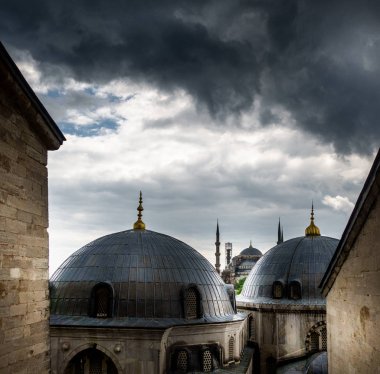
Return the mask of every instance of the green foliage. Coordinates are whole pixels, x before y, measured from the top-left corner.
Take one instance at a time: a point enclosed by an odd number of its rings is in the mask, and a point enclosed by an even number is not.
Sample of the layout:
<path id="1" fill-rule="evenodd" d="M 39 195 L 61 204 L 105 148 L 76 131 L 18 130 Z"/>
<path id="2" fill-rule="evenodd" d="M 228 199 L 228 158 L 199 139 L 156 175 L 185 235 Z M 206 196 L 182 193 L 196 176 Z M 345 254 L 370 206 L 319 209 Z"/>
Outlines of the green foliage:
<path id="1" fill-rule="evenodd" d="M 246 279 L 246 277 L 242 278 L 234 285 L 234 287 L 237 295 L 239 295 L 241 293 L 244 283 Z"/>

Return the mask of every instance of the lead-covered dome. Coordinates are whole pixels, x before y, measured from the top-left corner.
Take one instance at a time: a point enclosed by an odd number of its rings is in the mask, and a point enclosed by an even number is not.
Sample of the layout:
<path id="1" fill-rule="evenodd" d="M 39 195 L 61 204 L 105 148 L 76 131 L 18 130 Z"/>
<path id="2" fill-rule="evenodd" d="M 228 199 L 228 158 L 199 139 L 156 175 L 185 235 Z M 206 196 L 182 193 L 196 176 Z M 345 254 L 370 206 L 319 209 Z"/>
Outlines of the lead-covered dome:
<path id="1" fill-rule="evenodd" d="M 244 249 L 240 252 L 240 255 L 247 256 L 262 256 L 262 252 L 258 249 L 253 247 L 251 243 L 250 246 L 248 248 Z"/>
<path id="2" fill-rule="evenodd" d="M 172 237 L 147 230 L 135 229 L 104 236 L 86 245 L 74 253 L 59 267 L 50 280 L 51 324 L 101 324 L 118 323 L 124 326 L 172 325 L 176 323 L 203 323 L 227 320 L 237 318 L 234 311 L 233 300 L 222 280 L 210 263 L 200 254 L 188 245 Z M 113 317 L 101 319 L 94 318 L 93 305 L 103 298 L 108 308 L 101 317 Z M 186 307 L 195 307 L 195 315 L 187 315 Z M 103 290 L 103 297 L 99 290 Z"/>
<path id="3" fill-rule="evenodd" d="M 322 296 L 318 287 L 339 241 L 333 238 L 322 236 L 311 236 L 299 237 L 288 240 L 270 249 L 256 264 L 250 273 L 245 282 L 241 295 L 238 296 L 238 302 L 247 302 L 269 304 L 304 304 L 316 305 L 325 304 L 325 300 Z"/>

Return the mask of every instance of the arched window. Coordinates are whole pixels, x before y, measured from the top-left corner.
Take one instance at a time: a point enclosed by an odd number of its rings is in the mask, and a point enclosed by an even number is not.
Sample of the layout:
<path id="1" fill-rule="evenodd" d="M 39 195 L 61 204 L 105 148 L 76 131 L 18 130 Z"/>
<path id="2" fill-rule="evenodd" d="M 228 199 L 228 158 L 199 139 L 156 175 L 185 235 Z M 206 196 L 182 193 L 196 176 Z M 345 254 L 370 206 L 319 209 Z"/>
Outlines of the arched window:
<path id="1" fill-rule="evenodd" d="M 275 281 L 273 284 L 272 288 L 273 298 L 279 299 L 283 297 L 284 288 L 282 282 L 278 281 Z"/>
<path id="2" fill-rule="evenodd" d="M 194 287 L 190 287 L 185 290 L 184 295 L 184 306 L 185 318 L 188 319 L 195 319 L 200 318 L 200 296 L 198 290 Z"/>
<path id="3" fill-rule="evenodd" d="M 186 373 L 188 369 L 189 360 L 189 356 L 187 351 L 185 350 L 181 350 L 177 352 L 176 365 L 177 370 L 180 372 Z"/>
<path id="4" fill-rule="evenodd" d="M 95 285 L 93 289 L 91 294 L 90 305 L 90 316 L 97 318 L 107 318 L 112 317 L 113 313 L 113 289 L 109 284 L 105 283 L 100 283 Z"/>
<path id="5" fill-rule="evenodd" d="M 118 370 L 111 358 L 106 355 L 102 352 L 94 348 L 90 348 L 80 352 L 71 359 L 64 371 L 64 374 L 81 373 L 97 373 L 118 374 Z"/>
<path id="6" fill-rule="evenodd" d="M 306 337 L 306 351 L 311 352 L 323 351 L 327 350 L 327 337 L 326 322 L 324 321 L 320 321 L 312 327 Z"/>
<path id="7" fill-rule="evenodd" d="M 301 298 L 301 286 L 300 282 L 296 281 L 292 281 L 290 284 L 290 286 L 289 297 L 294 300 L 302 299 Z"/>
<path id="8" fill-rule="evenodd" d="M 204 372 L 211 372 L 213 368 L 212 355 L 211 351 L 209 349 L 205 349 L 202 353 L 202 365 L 201 365 L 203 373 Z"/>
<path id="9" fill-rule="evenodd" d="M 231 336 L 229 340 L 228 351 L 229 349 L 229 356 L 228 354 L 229 361 L 234 361 L 234 355 L 235 341 L 234 337 Z"/>

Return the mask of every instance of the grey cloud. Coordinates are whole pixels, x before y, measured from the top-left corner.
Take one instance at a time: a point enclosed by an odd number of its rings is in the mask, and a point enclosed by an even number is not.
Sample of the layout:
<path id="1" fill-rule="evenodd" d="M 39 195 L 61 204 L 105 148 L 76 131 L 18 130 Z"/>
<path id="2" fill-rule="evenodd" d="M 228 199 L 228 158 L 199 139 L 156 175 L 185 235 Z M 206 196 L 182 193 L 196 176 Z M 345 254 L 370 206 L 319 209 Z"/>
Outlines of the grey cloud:
<path id="1" fill-rule="evenodd" d="M 303 0 L 281 0 L 229 2 L 225 1 L 194 2 L 182 1 L 114 1 L 107 3 L 96 1 L 54 1 L 41 0 L 30 3 L 15 0 L 2 5 L 0 32 L 5 42 L 14 48 L 27 49 L 39 61 L 47 74 L 52 71 L 51 66 L 64 66 L 57 74 L 62 74 L 69 69 L 75 78 L 92 82 L 101 82 L 124 76 L 156 85 L 165 90 L 184 89 L 192 96 L 200 108 L 207 107 L 210 113 L 222 123 L 226 116 L 234 115 L 238 124 L 240 114 L 250 110 L 256 99 L 260 96 L 263 110 L 261 117 L 263 126 L 278 119 L 272 112 L 273 106 L 280 106 L 289 111 L 297 126 L 313 134 L 325 142 L 332 142 L 338 152 L 347 153 L 353 152 L 370 153 L 377 147 L 380 137 L 380 127 L 377 122 L 380 115 L 380 81 L 379 66 L 380 44 L 378 39 L 380 24 L 380 3 L 374 0 L 359 2 L 352 0 L 325 0 L 310 2 Z"/>

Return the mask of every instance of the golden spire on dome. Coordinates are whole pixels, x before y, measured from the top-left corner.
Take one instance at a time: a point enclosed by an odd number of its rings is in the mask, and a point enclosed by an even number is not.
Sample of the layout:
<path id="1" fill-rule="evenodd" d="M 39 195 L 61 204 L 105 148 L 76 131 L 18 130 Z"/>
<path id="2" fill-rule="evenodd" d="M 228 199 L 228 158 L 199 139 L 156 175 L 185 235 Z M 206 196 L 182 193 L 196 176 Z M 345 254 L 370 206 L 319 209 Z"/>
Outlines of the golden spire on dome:
<path id="1" fill-rule="evenodd" d="M 138 219 L 134 224 L 133 229 L 136 230 L 145 230 L 145 224 L 142 220 L 142 212 L 144 209 L 142 205 L 143 200 L 142 199 L 142 193 L 140 190 L 139 201 L 139 205 L 137 209 L 138 213 Z"/>
<path id="2" fill-rule="evenodd" d="M 319 228 L 314 224 L 314 214 L 313 203 L 312 201 L 311 215 L 310 220 L 310 224 L 305 230 L 305 235 L 308 236 L 321 236 Z"/>

